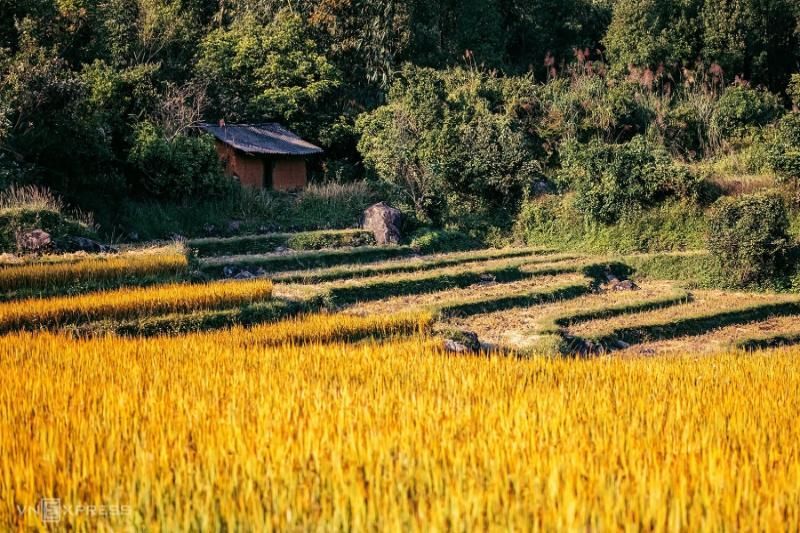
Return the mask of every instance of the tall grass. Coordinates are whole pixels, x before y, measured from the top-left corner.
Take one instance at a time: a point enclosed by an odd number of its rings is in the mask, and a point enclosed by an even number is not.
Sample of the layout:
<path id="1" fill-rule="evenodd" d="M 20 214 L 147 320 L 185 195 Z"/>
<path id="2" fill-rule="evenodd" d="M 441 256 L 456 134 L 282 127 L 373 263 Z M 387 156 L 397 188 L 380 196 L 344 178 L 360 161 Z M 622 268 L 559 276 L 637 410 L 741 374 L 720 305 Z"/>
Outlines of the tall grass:
<path id="1" fill-rule="evenodd" d="M 183 248 L 175 246 L 140 251 L 134 251 L 117 255 L 85 256 L 74 255 L 52 260 L 25 261 L 20 264 L 11 264 L 4 267 L 0 265 L 0 291 L 28 293 L 32 291 L 46 292 L 76 284 L 90 282 L 100 284 L 128 280 L 134 283 L 144 278 L 169 277 L 184 273 L 189 265 Z"/>
<path id="2" fill-rule="evenodd" d="M 94 219 L 91 213 L 85 213 L 79 210 L 74 210 L 68 213 L 63 199 L 51 191 L 49 188 L 35 185 L 12 185 L 0 192 L 0 210 L 48 211 L 61 214 L 68 214 L 82 224 L 89 228 L 94 228 Z"/>
<path id="3" fill-rule="evenodd" d="M 425 340 L 386 343 L 297 345 L 290 342 L 272 346 L 248 342 L 236 331 L 174 339 L 130 340 L 111 338 L 77 341 L 54 335 L 17 334 L 0 339 L 0 529 L 44 528 L 33 508 L 43 495 L 61 499 L 62 505 L 117 505 L 117 516 L 64 513 L 60 527 L 78 530 L 400 530 L 719 531 L 743 529 L 781 531 L 800 523 L 800 427 L 795 420 L 800 407 L 800 359 L 797 349 L 745 356 L 735 353 L 707 356 L 585 360 L 452 357 Z"/>
<path id="4" fill-rule="evenodd" d="M 171 284 L 147 288 L 129 288 L 72 296 L 43 299 L 27 299 L 0 303 L 0 333 L 18 329 L 32 329 L 56 327 L 68 324 L 78 324 L 103 319 L 119 320 L 168 313 L 185 312 L 241 306 L 269 299 L 272 293 L 272 283 L 266 279 L 241 282 L 216 282 L 203 285 Z"/>
<path id="5" fill-rule="evenodd" d="M 208 237 L 207 229 L 212 228 L 215 234 L 238 234 L 257 233 L 266 231 L 277 232 L 348 228 L 356 227 L 365 208 L 377 201 L 375 194 L 365 182 L 344 184 L 311 185 L 301 192 L 292 194 L 273 191 L 258 191 L 247 189 L 235 190 L 222 199 L 184 205 L 173 205 L 165 203 L 145 203 L 127 202 L 120 213 L 116 214 L 114 222 L 127 232 L 135 231 L 142 240 L 164 239 L 175 233 L 191 238 Z M 239 230 L 227 231 L 231 220 L 240 220 Z"/>

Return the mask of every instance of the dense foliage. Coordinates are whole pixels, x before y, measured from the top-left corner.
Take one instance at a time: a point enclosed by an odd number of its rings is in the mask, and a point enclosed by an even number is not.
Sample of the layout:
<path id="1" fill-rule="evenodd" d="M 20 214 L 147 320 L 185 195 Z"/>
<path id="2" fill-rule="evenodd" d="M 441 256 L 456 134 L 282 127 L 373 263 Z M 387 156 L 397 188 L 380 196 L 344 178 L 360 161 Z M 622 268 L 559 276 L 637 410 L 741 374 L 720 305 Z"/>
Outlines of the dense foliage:
<path id="1" fill-rule="evenodd" d="M 363 115 L 359 121 L 362 136 L 359 146 L 368 168 L 391 186 L 397 202 L 410 207 L 421 220 L 466 227 L 499 222 L 513 210 L 527 184 L 533 179 L 537 168 L 527 137 L 513 111 L 508 81 L 478 72 L 456 69 L 444 73 L 426 68 L 408 68 L 390 90 L 388 103 L 370 114 Z"/>
<path id="2" fill-rule="evenodd" d="M 800 100 L 800 8 L 789 0 L 476 0 L 446 0 L 256 0 L 37 0 L 29 2 L 0 2 L 0 188 L 19 182 L 47 185 L 71 204 L 96 213 L 104 231 L 154 235 L 193 231 L 247 217 L 241 211 L 273 213 L 285 199 L 261 194 L 258 204 L 244 202 L 222 176 L 209 140 L 191 127 L 199 121 L 279 121 L 326 149 L 325 159 L 312 167 L 314 178 L 341 183 L 371 179 L 371 195 L 386 196 L 421 223 L 468 231 L 473 237 L 508 232 L 524 200 L 545 193 L 575 193 L 573 206 L 592 223 L 609 225 L 670 198 L 693 202 L 701 175 L 682 166 L 749 149 L 748 173 L 769 169 L 787 183 L 797 176 L 796 114 L 782 115 Z M 178 211 L 195 212 L 212 201 L 222 207 L 202 222 L 155 228 L 152 220 L 176 221 Z M 335 224 L 354 225 L 349 207 Z M 265 220 L 270 229 L 287 228 L 288 223 Z M 321 225 L 299 220 L 295 226 L 309 229 Z"/>
<path id="3" fill-rule="evenodd" d="M 771 144 L 769 154 L 769 162 L 779 178 L 795 185 L 800 185 L 800 112 L 794 112 L 786 115 L 778 122 L 774 138 Z"/>
<path id="4" fill-rule="evenodd" d="M 670 197 L 690 197 L 696 194 L 699 182 L 687 169 L 676 164 L 663 149 L 650 147 L 643 137 L 637 137 L 628 143 L 612 145 L 594 141 L 588 144 L 569 143 L 562 151 L 562 169 L 558 176 L 559 182 L 566 188 L 576 191 L 575 207 L 591 219 L 609 223 L 616 222 L 622 215 L 641 208 L 651 207 Z"/>
<path id="5" fill-rule="evenodd" d="M 711 253 L 720 258 L 728 270 L 733 280 L 743 284 L 767 280 L 780 268 L 787 255 L 789 244 L 787 212 L 782 199 L 778 196 L 761 194 L 750 196 L 744 196 L 738 199 L 722 199 L 715 207 L 710 218 L 708 241 L 708 246 Z"/>

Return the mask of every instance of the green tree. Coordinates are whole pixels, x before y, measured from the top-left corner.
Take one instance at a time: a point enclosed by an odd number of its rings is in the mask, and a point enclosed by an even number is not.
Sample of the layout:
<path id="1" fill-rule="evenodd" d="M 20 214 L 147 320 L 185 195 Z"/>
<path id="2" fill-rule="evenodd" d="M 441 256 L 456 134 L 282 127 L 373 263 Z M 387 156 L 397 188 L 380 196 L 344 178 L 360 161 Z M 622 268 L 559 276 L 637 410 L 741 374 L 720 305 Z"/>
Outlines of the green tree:
<path id="1" fill-rule="evenodd" d="M 584 0 L 500 0 L 500 8 L 503 19 L 503 27 L 507 35 L 506 56 L 508 65 L 517 72 L 533 69 L 537 73 L 544 73 L 545 68 L 544 63 L 545 57 L 549 54 L 553 57 L 555 64 L 574 60 L 575 49 L 587 49 L 593 55 L 606 31 L 611 18 L 611 6 L 603 3 Z"/>
<path id="2" fill-rule="evenodd" d="M 604 42 L 608 56 L 616 70 L 621 70 L 630 66 L 642 68 L 648 67 L 653 68 L 663 64 L 669 67 L 692 64 L 698 59 L 701 46 L 700 39 L 700 23 L 699 14 L 702 7 L 702 0 L 618 0 L 614 5 L 612 18 Z"/>
<path id="3" fill-rule="evenodd" d="M 440 72 L 431 69 L 407 67 L 390 92 L 388 104 L 358 119 L 362 135 L 359 147 L 367 165 L 380 179 L 394 188 L 397 200 L 410 209 L 423 221 L 481 230 L 481 225 L 510 223 L 510 218 L 527 186 L 532 182 L 539 167 L 528 144 L 528 139 L 514 115 L 509 97 L 514 91 L 506 91 L 503 80 L 479 71 L 456 69 Z"/>
<path id="4" fill-rule="evenodd" d="M 760 194 L 734 198 L 722 198 L 715 206 L 709 218 L 708 247 L 712 254 L 720 258 L 734 283 L 743 285 L 768 279 L 777 273 L 786 258 L 790 240 L 788 233 L 789 225 L 786 207 L 781 197 L 765 194 Z"/>
<path id="5" fill-rule="evenodd" d="M 140 195 L 144 192 L 153 197 L 164 199 L 185 201 L 190 198 L 212 197 L 224 192 L 227 182 L 223 175 L 213 139 L 208 136 L 197 136 L 179 135 L 169 138 L 161 128 L 149 121 L 145 121 L 136 126 L 129 161 L 133 167 L 138 178 L 134 190 Z"/>
<path id="6" fill-rule="evenodd" d="M 0 78 L 0 107 L 5 107 L 6 134 L 2 146 L 3 151 L 37 171 L 37 179 L 44 180 L 50 186 L 62 191 L 79 191 L 82 187 L 99 185 L 95 180 L 107 171 L 112 159 L 109 145 L 98 116 L 86 103 L 86 88 L 81 79 L 58 54 L 56 50 L 45 47 L 25 31 L 20 38 L 19 51 L 5 60 Z"/>
<path id="7" fill-rule="evenodd" d="M 209 33 L 202 42 L 196 75 L 209 86 L 210 115 L 232 121 L 254 121 L 279 120 L 314 138 L 319 138 L 319 124 L 329 120 L 322 105 L 339 85 L 340 77 L 338 71 L 318 49 L 309 36 L 308 27 L 299 16 L 282 10 L 270 24 L 261 24 L 254 15 L 247 15 L 233 22 L 229 27 L 215 30 Z"/>
<path id="8" fill-rule="evenodd" d="M 663 148 L 651 145 L 640 135 L 626 144 L 606 144 L 596 140 L 584 145 L 573 141 L 566 144 L 561 152 L 562 166 L 558 173 L 558 182 L 564 188 L 576 192 L 575 207 L 590 219 L 608 224 L 617 222 L 622 216 L 638 209 L 653 207 L 668 198 L 691 198 L 696 194 L 699 182 L 686 168 L 676 164 Z"/>
<path id="9" fill-rule="evenodd" d="M 707 63 L 715 62 L 721 65 L 730 80 L 739 75 L 756 83 L 764 84 L 775 90 L 784 90 L 790 73 L 796 67 L 799 56 L 797 52 L 799 45 L 796 32 L 798 22 L 793 13 L 791 0 L 705 0 L 702 16 L 703 27 L 701 55 Z"/>

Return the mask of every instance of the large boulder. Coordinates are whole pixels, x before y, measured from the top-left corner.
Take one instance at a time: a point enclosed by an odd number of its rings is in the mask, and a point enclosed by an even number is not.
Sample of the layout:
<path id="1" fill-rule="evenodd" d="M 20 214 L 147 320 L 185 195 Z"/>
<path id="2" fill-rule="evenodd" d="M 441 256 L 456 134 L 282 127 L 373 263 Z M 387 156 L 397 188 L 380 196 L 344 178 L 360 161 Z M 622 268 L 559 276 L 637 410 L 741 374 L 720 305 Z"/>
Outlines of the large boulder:
<path id="1" fill-rule="evenodd" d="M 402 214 L 399 210 L 390 206 L 383 201 L 368 208 L 364 213 L 362 227 L 366 230 L 371 231 L 374 235 L 376 241 L 378 245 L 396 244 L 400 243 L 402 236 L 401 232 Z"/>
<path id="2" fill-rule="evenodd" d="M 20 251 L 24 253 L 41 253 L 49 249 L 52 243 L 51 236 L 48 232 L 40 229 L 36 229 L 24 232 L 18 236 L 18 246 Z"/>

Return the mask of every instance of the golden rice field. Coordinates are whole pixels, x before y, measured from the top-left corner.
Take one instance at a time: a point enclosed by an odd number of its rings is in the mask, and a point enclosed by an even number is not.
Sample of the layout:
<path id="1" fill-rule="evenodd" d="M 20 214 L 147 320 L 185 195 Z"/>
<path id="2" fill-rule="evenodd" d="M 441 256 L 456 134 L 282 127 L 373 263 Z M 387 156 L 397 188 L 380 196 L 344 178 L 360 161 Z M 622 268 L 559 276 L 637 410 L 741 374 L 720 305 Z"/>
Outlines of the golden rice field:
<path id="1" fill-rule="evenodd" d="M 165 284 L 23 300 L 18 292 L 0 304 L 0 419 L 0 530 L 149 531 L 543 531 L 783 531 L 800 529 L 800 347 L 748 353 L 729 350 L 701 356 L 692 341 L 720 347 L 759 335 L 795 332 L 796 308 L 726 318 L 723 313 L 754 305 L 771 305 L 791 300 L 783 295 L 690 290 L 669 281 L 642 281 L 637 291 L 621 292 L 595 287 L 586 268 L 603 258 L 578 258 L 561 255 L 523 257 L 509 251 L 445 255 L 432 260 L 421 258 L 291 273 L 288 284 L 264 279 Z M 63 284 L 80 293 L 83 281 L 133 279 L 175 268 L 190 277 L 196 262 L 133 251 L 115 256 L 65 258 L 0 267 L 0 287 L 11 291 Z M 615 356 L 554 357 L 572 335 L 590 339 L 622 329 L 676 323 L 711 316 L 709 323 L 662 333 Z M 148 338 L 118 337 L 101 328 L 83 339 L 59 328 L 147 319 L 199 321 L 219 330 Z M 454 355 L 443 351 L 443 339 L 429 336 L 450 328 L 477 332 L 487 353 Z M 295 311 L 249 322 L 201 321 L 217 312 L 243 316 L 280 302 L 297 305 Z M 58 498 L 62 510 L 56 525 L 43 520 L 41 498 Z M 325 292 L 344 289 L 358 296 L 325 302 Z M 494 277 L 500 268 L 517 268 L 524 276 Z"/>
<path id="2" fill-rule="evenodd" d="M 423 337 L 385 343 L 277 344 L 242 343 L 237 330 L 179 338 L 74 340 L 53 334 L 19 333 L 0 338 L 0 530 L 42 527 L 35 513 L 23 512 L 44 496 L 58 496 L 64 504 L 121 505 L 125 512 L 113 517 L 63 516 L 59 527 L 81 530 L 422 530 L 426 531 L 521 530 L 779 531 L 796 529 L 800 521 L 800 350 L 790 349 L 755 355 L 732 353 L 703 357 L 565 359 L 449 356 Z M 289 339 L 303 332 L 302 320 L 272 327 Z M 333 315 L 326 320 L 354 320 Z"/>
<path id="3" fill-rule="evenodd" d="M 271 298 L 273 282 L 259 279 L 241 282 L 222 281 L 199 285 L 177 283 L 145 288 L 126 288 L 78 295 L 42 299 L 38 298 L 0 302 L 0 333 L 18 329 L 33 329 L 85 322 L 102 319 L 124 319 L 159 314 L 194 311 L 246 304 Z"/>
<path id="4" fill-rule="evenodd" d="M 0 267 L 0 291 L 6 291 L 30 289 L 44 289 L 48 287 L 89 280 L 99 281 L 124 277 L 149 276 L 179 273 L 187 269 L 187 259 L 184 251 L 178 247 L 172 246 L 157 249 L 124 253 L 117 255 L 85 256 L 69 256 L 61 261 L 45 260 L 22 262 L 18 264 L 13 263 Z"/>

